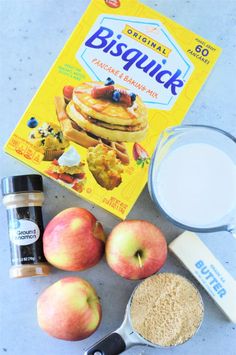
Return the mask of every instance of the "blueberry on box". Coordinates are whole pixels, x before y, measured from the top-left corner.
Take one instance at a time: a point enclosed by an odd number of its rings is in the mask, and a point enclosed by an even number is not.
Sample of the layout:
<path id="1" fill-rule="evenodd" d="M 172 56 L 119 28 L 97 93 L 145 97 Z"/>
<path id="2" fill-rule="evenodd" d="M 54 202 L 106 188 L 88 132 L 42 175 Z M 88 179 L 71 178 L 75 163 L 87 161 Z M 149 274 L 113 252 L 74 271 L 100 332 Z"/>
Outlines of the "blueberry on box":
<path id="1" fill-rule="evenodd" d="M 112 95 L 112 100 L 116 102 L 120 102 L 121 94 L 119 91 L 115 90 Z"/>
<path id="2" fill-rule="evenodd" d="M 132 102 L 136 100 L 136 94 L 134 93 L 130 93 L 131 100 Z"/>
<path id="3" fill-rule="evenodd" d="M 109 77 L 106 79 L 104 86 L 105 84 L 105 86 L 114 85 L 115 84 L 114 80 Z"/>
<path id="4" fill-rule="evenodd" d="M 28 120 L 27 124 L 29 128 L 34 128 L 38 125 L 38 121 L 33 117 L 32 117 Z"/>

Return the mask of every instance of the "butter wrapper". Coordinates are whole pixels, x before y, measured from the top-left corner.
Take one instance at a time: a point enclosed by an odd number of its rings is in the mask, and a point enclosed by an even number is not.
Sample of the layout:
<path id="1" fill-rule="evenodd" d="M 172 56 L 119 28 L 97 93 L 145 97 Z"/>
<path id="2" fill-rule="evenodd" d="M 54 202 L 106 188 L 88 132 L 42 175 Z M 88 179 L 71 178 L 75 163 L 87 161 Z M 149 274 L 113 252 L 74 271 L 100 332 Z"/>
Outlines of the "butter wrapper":
<path id="1" fill-rule="evenodd" d="M 169 244 L 169 248 L 175 255 L 193 275 L 222 310 L 231 322 L 236 323 L 236 280 L 230 275 L 207 247 L 194 232 L 185 232 Z"/>

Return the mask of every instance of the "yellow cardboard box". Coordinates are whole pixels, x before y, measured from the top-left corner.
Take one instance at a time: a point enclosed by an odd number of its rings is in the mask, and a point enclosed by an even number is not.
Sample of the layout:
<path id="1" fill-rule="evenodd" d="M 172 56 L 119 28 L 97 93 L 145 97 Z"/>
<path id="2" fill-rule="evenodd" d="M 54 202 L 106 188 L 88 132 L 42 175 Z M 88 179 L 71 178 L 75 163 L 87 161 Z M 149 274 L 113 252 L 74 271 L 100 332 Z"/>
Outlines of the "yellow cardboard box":
<path id="1" fill-rule="evenodd" d="M 121 218 L 126 217 L 146 183 L 149 163 L 160 132 L 168 126 L 180 124 L 194 99 L 210 72 L 221 52 L 220 48 L 136 0 L 92 0 L 86 11 L 59 55 L 5 146 L 6 152 L 54 180 L 80 196 L 102 207 Z"/>

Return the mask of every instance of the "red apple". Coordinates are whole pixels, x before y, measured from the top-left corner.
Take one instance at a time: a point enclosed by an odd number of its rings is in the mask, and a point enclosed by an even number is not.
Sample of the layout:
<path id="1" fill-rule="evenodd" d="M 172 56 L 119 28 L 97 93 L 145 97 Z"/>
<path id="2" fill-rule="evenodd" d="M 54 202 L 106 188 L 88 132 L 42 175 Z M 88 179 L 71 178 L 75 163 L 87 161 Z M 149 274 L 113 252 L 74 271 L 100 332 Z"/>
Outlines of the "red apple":
<path id="1" fill-rule="evenodd" d="M 105 239 L 104 231 L 102 226 L 90 212 L 82 208 L 69 208 L 56 215 L 49 223 L 46 228 L 43 237 L 43 246 L 46 259 L 53 265 L 61 269 L 71 271 L 78 271 L 87 269 L 97 264 L 102 257 L 104 251 Z"/>
<path id="2" fill-rule="evenodd" d="M 102 311 L 99 299 L 94 288 L 86 281 L 77 277 L 67 277 L 56 282 L 49 287 L 39 296 L 37 304 L 37 311 L 38 323 L 41 328 L 50 335 L 57 338 L 65 340 L 81 340 L 87 338 L 96 330 L 100 323 L 101 319 Z"/>
<path id="3" fill-rule="evenodd" d="M 164 236 L 159 228 L 149 222 L 142 220 L 128 220 L 118 224 L 112 231 L 108 238 L 106 245 L 106 257 L 108 264 L 112 269 L 114 271 L 121 276 L 128 279 L 140 279 L 145 278 L 157 272 L 162 267 L 166 260 L 167 256 L 167 244 Z"/>

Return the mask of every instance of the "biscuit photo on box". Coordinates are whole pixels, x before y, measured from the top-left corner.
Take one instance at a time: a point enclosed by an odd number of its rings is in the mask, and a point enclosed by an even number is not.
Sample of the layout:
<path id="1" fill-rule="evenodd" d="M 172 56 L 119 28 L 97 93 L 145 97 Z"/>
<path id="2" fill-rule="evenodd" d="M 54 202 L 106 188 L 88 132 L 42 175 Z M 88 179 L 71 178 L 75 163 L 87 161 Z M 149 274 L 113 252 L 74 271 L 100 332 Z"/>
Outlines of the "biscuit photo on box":
<path id="1" fill-rule="evenodd" d="M 81 160 L 80 156 L 74 147 L 71 147 L 61 155 L 58 159 L 54 159 L 49 167 L 45 172 L 52 178 L 63 182 L 70 185 L 74 191 L 82 192 L 83 190 L 86 179 L 85 170 L 84 172 L 85 163 Z"/>
<path id="2" fill-rule="evenodd" d="M 28 140 L 34 147 L 44 155 L 43 160 L 46 161 L 52 161 L 59 158 L 63 154 L 65 150 L 69 145 L 68 140 L 64 137 L 60 127 L 52 122 L 48 123 L 44 122 L 40 127 L 35 126 L 37 125 L 31 126 L 35 128 L 30 132 Z M 31 128 L 29 124 L 27 125 Z"/>

